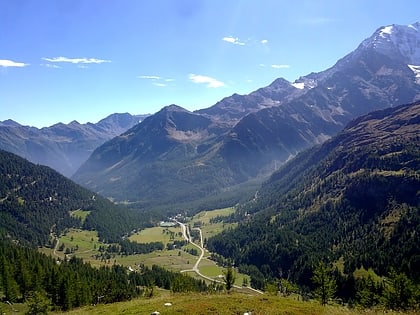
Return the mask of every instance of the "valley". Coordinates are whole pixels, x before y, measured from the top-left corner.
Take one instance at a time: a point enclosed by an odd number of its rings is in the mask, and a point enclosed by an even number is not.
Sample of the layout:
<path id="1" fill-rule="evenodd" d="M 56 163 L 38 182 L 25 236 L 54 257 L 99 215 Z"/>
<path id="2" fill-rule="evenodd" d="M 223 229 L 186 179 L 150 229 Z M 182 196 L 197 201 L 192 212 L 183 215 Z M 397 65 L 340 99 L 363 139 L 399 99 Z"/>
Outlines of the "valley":
<path id="1" fill-rule="evenodd" d="M 171 103 L 152 115 L 113 114 L 95 124 L 72 122 L 39 129 L 8 120 L 0 123 L 0 314 L 8 312 L 90 314 L 117 313 L 131 314 L 158 311 L 162 314 L 298 314 L 377 314 L 381 312 L 415 314 L 420 310 L 420 86 L 417 70 L 420 60 L 420 27 L 418 23 L 381 27 L 328 69 L 301 77 L 293 82 L 281 78 L 248 94 L 228 96 L 208 108 L 192 111 Z M 141 77 L 156 81 L 158 76 Z"/>
<path id="2" fill-rule="evenodd" d="M 174 227 L 165 227 L 159 226 L 147 228 L 134 233 L 127 238 L 131 241 L 145 244 L 154 242 L 163 243 L 163 249 L 144 254 L 133 254 L 127 255 L 116 252 L 103 255 L 107 247 L 118 245 L 116 244 L 100 242 L 96 231 L 89 231 L 77 229 L 70 229 L 58 237 L 53 248 L 40 248 L 39 251 L 49 256 L 55 257 L 61 260 L 69 259 L 74 256 L 96 267 L 107 266 L 115 264 L 124 266 L 134 271 L 138 271 L 139 266 L 149 266 L 158 265 L 173 271 L 185 273 L 195 277 L 199 272 L 209 284 L 214 281 L 223 283 L 222 277 L 226 269 L 217 265 L 215 261 L 211 260 L 211 254 L 205 249 L 201 252 L 202 244 L 197 234 L 191 238 L 191 243 L 182 241 L 194 234 L 188 231 L 196 231 L 199 225 L 204 240 L 227 229 L 232 228 L 237 224 L 232 223 L 212 222 L 212 219 L 226 217 L 234 213 L 234 208 L 227 208 L 205 211 L 201 212 Z M 249 277 L 236 271 L 235 285 L 240 289 L 244 282 L 249 284 Z"/>

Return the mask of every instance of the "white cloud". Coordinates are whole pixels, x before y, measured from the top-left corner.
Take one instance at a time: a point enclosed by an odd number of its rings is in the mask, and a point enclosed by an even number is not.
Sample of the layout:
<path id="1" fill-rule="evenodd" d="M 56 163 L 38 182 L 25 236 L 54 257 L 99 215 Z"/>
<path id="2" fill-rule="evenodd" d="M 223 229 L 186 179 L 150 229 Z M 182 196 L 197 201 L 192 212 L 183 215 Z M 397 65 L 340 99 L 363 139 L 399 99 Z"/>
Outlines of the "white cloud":
<path id="1" fill-rule="evenodd" d="M 192 74 L 190 74 L 189 77 L 190 80 L 195 83 L 201 84 L 205 84 L 208 86 L 206 87 L 213 88 L 224 87 L 225 85 L 224 83 L 218 80 L 207 76 Z"/>
<path id="2" fill-rule="evenodd" d="M 290 65 L 284 64 L 272 64 L 271 67 L 275 69 L 286 69 L 290 68 Z"/>
<path id="3" fill-rule="evenodd" d="M 165 78 L 160 76 L 154 75 L 141 75 L 136 77 L 139 79 L 143 79 L 152 81 L 152 84 L 159 87 L 164 87 L 168 86 L 169 83 L 175 81 L 174 79 L 170 78 Z"/>
<path id="4" fill-rule="evenodd" d="M 259 42 L 262 44 L 267 44 L 268 42 L 268 40 L 266 39 L 264 39 Z"/>
<path id="5" fill-rule="evenodd" d="M 166 84 L 157 82 L 154 82 L 153 85 L 160 87 L 166 87 Z"/>
<path id="6" fill-rule="evenodd" d="M 162 78 L 160 76 L 150 75 L 140 75 L 142 76 L 137 76 L 137 78 L 144 79 L 159 80 Z"/>
<path id="7" fill-rule="evenodd" d="M 21 62 L 17 62 L 10 60 L 0 60 L 0 67 L 24 67 L 30 65 Z"/>
<path id="8" fill-rule="evenodd" d="M 57 69 L 61 68 L 61 67 L 55 64 L 40 64 L 40 65 L 48 68 L 52 68 Z"/>
<path id="9" fill-rule="evenodd" d="M 50 62 L 68 63 L 77 64 L 94 64 L 109 63 L 112 61 L 108 60 L 93 58 L 71 58 L 60 56 L 60 57 L 47 58 L 47 57 L 41 58 L 44 60 Z"/>
<path id="10" fill-rule="evenodd" d="M 241 45 L 241 46 L 245 45 L 245 42 L 239 40 L 239 38 L 231 37 L 233 36 L 227 36 L 229 37 L 224 37 L 222 40 L 226 42 L 231 43 L 237 45 Z"/>

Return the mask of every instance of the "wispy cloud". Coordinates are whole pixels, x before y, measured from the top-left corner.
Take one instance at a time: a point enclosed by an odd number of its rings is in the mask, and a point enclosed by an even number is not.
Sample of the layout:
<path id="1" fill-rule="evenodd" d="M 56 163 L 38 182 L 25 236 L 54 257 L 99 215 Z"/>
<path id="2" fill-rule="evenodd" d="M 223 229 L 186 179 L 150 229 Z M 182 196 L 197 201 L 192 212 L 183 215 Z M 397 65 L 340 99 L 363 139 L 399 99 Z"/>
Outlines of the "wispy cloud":
<path id="1" fill-rule="evenodd" d="M 274 69 L 287 69 L 291 67 L 290 65 L 286 64 L 275 64 L 267 65 L 263 63 L 260 63 L 259 66 L 262 67 L 270 67 Z"/>
<path id="2" fill-rule="evenodd" d="M 152 84 L 159 87 L 166 87 L 167 85 L 165 83 L 155 82 Z"/>
<path id="3" fill-rule="evenodd" d="M 55 64 L 50 64 L 46 63 L 48 64 L 39 64 L 44 67 L 57 69 L 61 68 L 61 67 Z"/>
<path id="4" fill-rule="evenodd" d="M 156 80 L 160 80 L 161 78 L 160 76 L 150 75 L 140 75 L 142 76 L 137 76 L 137 78 L 144 79 Z"/>
<path id="5" fill-rule="evenodd" d="M 24 67 L 30 65 L 22 62 L 18 62 L 10 60 L 0 60 L 0 67 Z"/>
<path id="6" fill-rule="evenodd" d="M 93 58 L 70 58 L 61 56 L 59 57 L 48 58 L 46 57 L 42 58 L 43 60 L 54 63 L 63 63 L 82 64 L 96 64 L 109 63 L 112 61 L 108 60 Z"/>
<path id="7" fill-rule="evenodd" d="M 173 82 L 175 80 L 171 78 L 164 78 L 160 76 L 154 75 L 141 75 L 136 77 L 140 79 L 151 80 L 153 85 L 160 87 L 165 87 L 167 86 L 169 82 Z"/>
<path id="8" fill-rule="evenodd" d="M 237 45 L 241 45 L 242 46 L 246 44 L 244 41 L 239 40 L 239 38 L 230 36 L 226 37 L 225 36 L 222 40 L 229 43 Z"/>
<path id="9" fill-rule="evenodd" d="M 266 39 L 264 39 L 259 42 L 264 45 L 268 43 L 268 40 Z"/>
<path id="10" fill-rule="evenodd" d="M 193 83 L 202 84 L 206 84 L 207 87 L 211 88 L 215 88 L 224 87 L 225 85 L 226 84 L 214 78 L 202 75 L 192 74 L 191 75 L 190 73 L 189 78 Z"/>
<path id="11" fill-rule="evenodd" d="M 290 65 L 286 64 L 273 64 L 272 63 L 271 68 L 278 69 L 286 69 L 290 68 Z"/>

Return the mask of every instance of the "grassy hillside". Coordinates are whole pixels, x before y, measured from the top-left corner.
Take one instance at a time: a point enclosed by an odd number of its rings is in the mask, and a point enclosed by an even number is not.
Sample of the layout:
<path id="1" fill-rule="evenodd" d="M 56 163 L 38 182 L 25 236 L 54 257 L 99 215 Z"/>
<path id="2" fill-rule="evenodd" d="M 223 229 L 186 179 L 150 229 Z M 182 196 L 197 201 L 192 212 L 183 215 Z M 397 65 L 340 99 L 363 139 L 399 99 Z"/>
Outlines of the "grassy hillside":
<path id="1" fill-rule="evenodd" d="M 180 314 L 188 315 L 211 314 L 236 315 L 249 312 L 254 315 L 319 315 L 323 314 L 327 315 L 353 315 L 362 314 L 366 315 L 383 314 L 383 310 L 351 310 L 347 308 L 338 306 L 322 306 L 318 303 L 313 301 L 303 302 L 297 300 L 297 297 L 291 298 L 285 298 L 267 295 L 261 296 L 254 296 L 237 293 L 229 294 L 198 294 L 192 293 L 187 295 L 179 294 L 174 295 L 164 292 L 159 292 L 157 297 L 149 299 L 137 299 L 127 302 L 108 305 L 100 305 L 87 307 L 71 311 L 64 314 L 73 315 L 81 315 L 89 314 L 93 315 L 106 314 L 150 314 L 155 311 L 159 311 L 161 315 Z M 403 314 L 405 313 L 388 311 L 387 314 Z M 165 306 L 165 303 L 171 303 L 171 306 Z M 417 314 L 414 312 L 410 313 L 405 314 Z"/>

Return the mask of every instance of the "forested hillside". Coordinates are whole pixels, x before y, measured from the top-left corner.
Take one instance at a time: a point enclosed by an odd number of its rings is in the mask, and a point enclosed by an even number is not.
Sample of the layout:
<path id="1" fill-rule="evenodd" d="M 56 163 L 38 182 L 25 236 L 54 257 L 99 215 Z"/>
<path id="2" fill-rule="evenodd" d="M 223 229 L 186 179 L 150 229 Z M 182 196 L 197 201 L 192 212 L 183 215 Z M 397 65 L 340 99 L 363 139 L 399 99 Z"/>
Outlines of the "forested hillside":
<path id="1" fill-rule="evenodd" d="M 414 282 L 420 283 L 420 133 L 420 102 L 411 104 L 372 113 L 353 121 L 336 137 L 319 146 L 303 152 L 275 173 L 262 187 L 253 201 L 241 206 L 238 213 L 242 218 L 237 228 L 218 235 L 208 240 L 209 250 L 218 252 L 252 275 L 252 281 L 255 286 L 262 287 L 269 281 L 278 278 L 286 278 L 304 287 L 312 287 L 312 274 L 319 260 L 341 268 L 341 286 L 338 291 L 342 298 L 356 299 L 356 287 L 352 273 L 361 267 L 370 268 L 382 276 L 395 272 L 403 274 Z"/>
<path id="2" fill-rule="evenodd" d="M 48 309 L 65 310 L 86 305 L 94 305 L 100 303 L 110 303 L 129 300 L 135 297 L 144 296 L 149 297 L 153 295 L 154 286 L 177 292 L 204 291 L 207 287 L 204 282 L 185 275 L 168 271 L 158 266 L 147 267 L 141 265 L 137 271 L 128 272 L 128 268 L 117 265 L 107 266 L 99 268 L 93 267 L 74 256 L 70 260 L 62 261 L 57 261 L 40 253 L 33 249 L 17 246 L 0 236 L 0 293 L 3 299 L 10 303 L 27 301 L 31 314 L 46 314 Z M 3 312 L 0 304 L 0 311 Z"/>
<path id="3" fill-rule="evenodd" d="M 60 234 L 64 229 L 71 227 L 81 227 L 98 231 L 100 239 L 109 242 L 120 240 L 121 236 L 135 228 L 141 228 L 148 224 L 147 217 L 142 214 L 117 206 L 108 200 L 76 184 L 48 167 L 36 165 L 11 153 L 0 150 L 0 231 L 11 239 L 34 245 L 47 245 L 50 240 L 50 233 Z M 90 212 L 83 224 L 80 220 L 70 215 L 70 211 L 78 209 Z"/>

